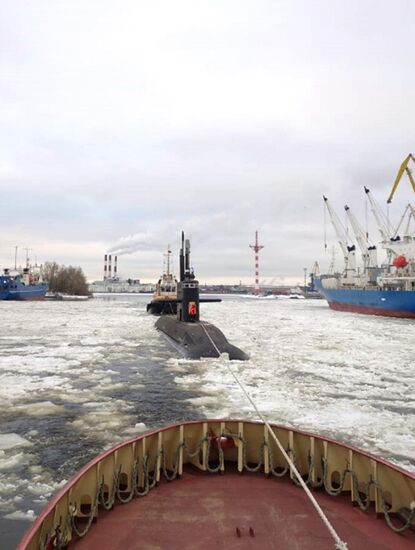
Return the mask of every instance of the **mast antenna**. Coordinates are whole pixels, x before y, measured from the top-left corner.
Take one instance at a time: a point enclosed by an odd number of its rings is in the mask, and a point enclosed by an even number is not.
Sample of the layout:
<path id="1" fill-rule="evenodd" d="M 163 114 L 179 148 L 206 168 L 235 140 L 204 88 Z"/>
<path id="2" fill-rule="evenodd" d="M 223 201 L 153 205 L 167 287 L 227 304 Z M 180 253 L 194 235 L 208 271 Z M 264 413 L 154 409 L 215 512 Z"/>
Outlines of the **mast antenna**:
<path id="1" fill-rule="evenodd" d="M 34 249 L 30 248 L 25 248 L 26 252 L 26 267 L 29 268 L 29 261 L 30 263 L 29 255 L 29 251 L 31 251 Z"/>
<path id="2" fill-rule="evenodd" d="M 256 231 L 255 234 L 255 244 L 253 245 L 249 245 L 250 248 L 254 251 L 255 255 L 255 292 L 258 293 L 259 291 L 259 251 L 265 247 L 263 245 L 259 245 L 258 238 L 258 231 Z"/>
<path id="3" fill-rule="evenodd" d="M 167 251 L 165 255 L 166 261 L 166 275 L 169 276 L 170 274 L 170 256 L 172 252 L 171 251 L 170 244 L 168 244 L 167 247 Z"/>

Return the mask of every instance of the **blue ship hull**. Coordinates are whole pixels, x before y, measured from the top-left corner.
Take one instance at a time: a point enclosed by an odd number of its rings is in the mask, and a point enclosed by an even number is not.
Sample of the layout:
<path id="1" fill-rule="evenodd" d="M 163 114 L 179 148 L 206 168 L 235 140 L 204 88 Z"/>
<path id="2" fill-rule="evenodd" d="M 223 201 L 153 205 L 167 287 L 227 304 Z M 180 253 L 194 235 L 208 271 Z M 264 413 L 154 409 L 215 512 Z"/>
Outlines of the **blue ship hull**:
<path id="1" fill-rule="evenodd" d="M 48 290 L 48 284 L 44 283 L 29 284 L 25 285 L 21 280 L 19 276 L 15 277 L 12 277 L 5 275 L 0 277 L 0 300 L 17 300 L 21 301 L 32 300 L 40 300 L 44 298 L 46 293 Z"/>
<path id="2" fill-rule="evenodd" d="M 376 289 L 324 288 L 322 284 L 322 280 L 316 278 L 315 285 L 319 292 L 324 295 L 330 306 L 334 310 L 367 314 L 385 316 L 408 318 L 415 318 L 415 291 L 386 290 Z"/>

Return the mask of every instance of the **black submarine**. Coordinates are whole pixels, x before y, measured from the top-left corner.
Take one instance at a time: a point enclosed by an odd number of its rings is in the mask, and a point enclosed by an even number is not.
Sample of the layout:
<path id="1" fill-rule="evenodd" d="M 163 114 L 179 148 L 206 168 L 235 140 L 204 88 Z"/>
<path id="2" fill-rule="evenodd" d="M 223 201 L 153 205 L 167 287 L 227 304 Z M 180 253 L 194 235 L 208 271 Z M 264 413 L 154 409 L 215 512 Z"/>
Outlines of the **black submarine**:
<path id="1" fill-rule="evenodd" d="M 177 285 L 177 315 L 163 315 L 155 323 L 156 328 L 165 334 L 174 347 L 180 351 L 188 359 L 199 359 L 203 357 L 217 357 L 226 352 L 231 360 L 248 360 L 248 356 L 244 351 L 229 343 L 224 334 L 213 324 L 200 320 L 200 302 L 219 301 L 215 299 L 199 299 L 199 284 L 190 265 L 190 241 L 184 238 L 184 234 L 182 231 L 182 245 L 180 251 L 180 279 Z"/>

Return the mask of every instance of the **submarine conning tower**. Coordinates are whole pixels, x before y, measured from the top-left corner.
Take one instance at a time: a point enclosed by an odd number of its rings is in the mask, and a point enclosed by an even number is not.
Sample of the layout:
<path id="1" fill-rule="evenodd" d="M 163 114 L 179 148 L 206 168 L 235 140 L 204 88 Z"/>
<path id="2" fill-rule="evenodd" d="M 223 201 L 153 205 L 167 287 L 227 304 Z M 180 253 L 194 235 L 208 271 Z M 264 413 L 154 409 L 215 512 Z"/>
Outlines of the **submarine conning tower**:
<path id="1" fill-rule="evenodd" d="M 184 238 L 184 233 L 182 230 L 182 242 L 180 252 L 180 280 L 177 286 L 177 298 L 178 302 L 177 313 L 177 318 L 179 321 L 190 322 L 195 322 L 199 321 L 199 306 L 200 302 L 199 297 L 199 283 L 195 278 L 193 270 L 190 266 L 190 240 Z"/>

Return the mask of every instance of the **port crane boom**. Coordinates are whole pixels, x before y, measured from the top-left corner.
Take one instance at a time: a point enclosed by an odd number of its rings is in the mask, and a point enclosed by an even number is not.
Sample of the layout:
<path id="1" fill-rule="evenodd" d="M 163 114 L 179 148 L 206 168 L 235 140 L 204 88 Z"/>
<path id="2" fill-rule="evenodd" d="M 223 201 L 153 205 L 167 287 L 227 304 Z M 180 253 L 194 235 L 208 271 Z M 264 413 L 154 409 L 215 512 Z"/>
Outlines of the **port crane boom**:
<path id="1" fill-rule="evenodd" d="M 408 238 L 412 243 L 415 239 L 409 232 L 412 219 L 415 220 L 414 208 L 409 203 L 407 206 L 399 224 L 396 229 L 394 229 L 380 207 L 371 194 L 368 188 L 364 187 L 368 199 L 382 237 L 382 247 L 387 251 L 387 260 L 390 265 L 393 256 L 397 256 L 408 253 Z M 407 219 L 406 227 L 404 231 L 403 240 L 398 234 L 405 219 Z"/>
<path id="2" fill-rule="evenodd" d="M 377 223 L 379 231 L 381 235 L 383 241 L 389 241 L 393 236 L 394 232 L 387 218 L 377 202 L 372 195 L 369 189 L 365 185 L 364 187 L 365 193 L 370 203 L 371 209 Z"/>
<path id="3" fill-rule="evenodd" d="M 343 253 L 345 263 L 346 271 L 351 270 L 355 271 L 356 267 L 355 252 L 355 245 L 348 246 L 348 237 L 346 232 L 340 220 L 328 201 L 327 197 L 323 196 L 325 204 L 330 216 L 331 222 L 337 236 L 338 242 Z"/>
<path id="4" fill-rule="evenodd" d="M 369 244 L 368 239 L 364 231 L 354 215 L 351 211 L 349 206 L 345 204 L 345 210 L 351 225 L 357 242 L 361 251 L 363 263 L 365 269 L 377 266 L 377 259 L 376 246 Z"/>
<path id="5" fill-rule="evenodd" d="M 389 196 L 386 203 L 391 203 L 395 192 L 402 177 L 405 172 L 407 174 L 411 184 L 415 193 L 415 181 L 412 172 L 409 168 L 408 165 L 411 159 L 415 164 L 415 157 L 410 153 L 404 160 L 401 165 L 399 169 Z"/>

